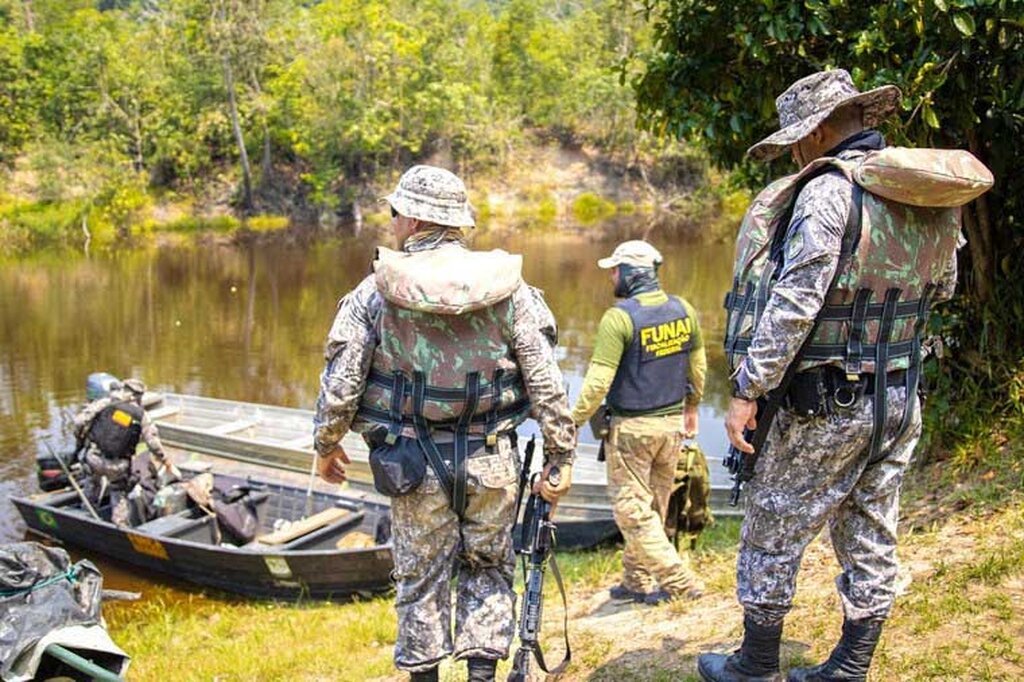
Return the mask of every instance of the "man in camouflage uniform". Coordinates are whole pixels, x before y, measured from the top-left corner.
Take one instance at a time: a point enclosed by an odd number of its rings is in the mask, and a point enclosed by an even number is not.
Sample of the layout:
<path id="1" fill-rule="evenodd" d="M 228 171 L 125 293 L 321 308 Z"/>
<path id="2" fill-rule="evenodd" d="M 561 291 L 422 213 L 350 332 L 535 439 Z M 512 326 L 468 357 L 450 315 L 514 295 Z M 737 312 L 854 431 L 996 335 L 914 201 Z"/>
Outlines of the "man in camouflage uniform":
<path id="1" fill-rule="evenodd" d="M 599 267 L 611 270 L 616 295 L 624 300 L 606 311 L 600 323 L 594 351 L 572 418 L 578 427 L 588 420 L 606 396 L 612 417 L 605 442 L 609 487 L 615 518 L 625 540 L 622 583 L 610 589 L 613 597 L 654 604 L 673 598 L 696 599 L 704 587 L 666 534 L 665 523 L 683 438 L 697 435 L 697 407 L 702 396 L 706 371 L 706 359 L 696 312 L 688 302 L 662 291 L 657 274 L 662 255 L 648 242 L 634 240 L 621 243 L 610 257 L 599 260 Z"/>
<path id="2" fill-rule="evenodd" d="M 74 430 L 79 445 L 80 457 L 90 474 L 89 494 L 95 503 L 101 504 L 103 496 L 109 492 L 112 507 L 111 521 L 122 527 L 132 524 L 129 504 L 130 490 L 135 483 L 131 479 L 131 466 L 138 440 L 144 441 L 155 464 L 157 479 L 166 482 L 179 478 L 177 470 L 167 459 L 156 427 L 142 407 L 142 398 L 146 390 L 145 384 L 137 379 L 128 379 L 121 383 L 112 385 L 109 395 L 90 402 L 73 418 Z M 136 421 L 137 435 L 126 436 L 122 447 L 110 448 L 101 443 L 97 423 L 100 419 L 111 419 L 115 429 L 132 428 L 131 421 Z M 119 405 L 126 409 L 117 411 Z"/>
<path id="3" fill-rule="evenodd" d="M 339 444 L 349 429 L 361 432 L 372 449 L 407 445 L 430 463 L 419 486 L 392 499 L 398 629 L 394 660 L 398 669 L 410 672 L 413 680 L 437 680 L 439 661 L 450 655 L 467 660 L 470 681 L 494 680 L 497 661 L 507 657 L 514 631 L 514 558 L 511 532 L 515 522 L 519 457 L 514 442 L 514 426 L 530 415 L 540 423 L 546 471 L 558 466 L 562 480 L 556 485 L 545 480 L 539 492 L 553 502 L 568 490 L 576 436 L 554 351 L 557 327 L 539 292 L 521 281 L 521 258 L 501 251 L 478 252 L 467 249 L 462 229 L 474 226 L 463 181 L 445 169 L 417 165 L 404 173 L 395 191 L 386 198 L 392 209 L 392 228 L 401 252 L 379 249 L 374 272 L 342 299 L 325 347 L 326 362 L 315 419 L 315 443 L 323 479 L 342 481 L 347 457 Z M 454 640 L 451 621 L 451 579 L 457 577 Z M 460 442 L 469 432 L 462 466 L 458 464 Z"/>
<path id="4" fill-rule="evenodd" d="M 863 680 L 895 596 L 898 505 L 901 482 L 921 432 L 918 397 L 904 378 L 919 365 L 921 353 L 917 344 L 908 369 L 894 372 L 892 364 L 874 365 L 868 374 L 850 374 L 846 364 L 850 346 L 840 340 L 838 356 L 801 362 L 757 460 L 754 477 L 746 487 L 746 505 L 737 566 L 737 594 L 745 612 L 743 645 L 734 655 L 702 654 L 697 667 L 704 680 L 780 680 L 779 649 L 784 619 L 791 607 L 803 551 L 825 525 L 843 572 L 836 581 L 845 617 L 841 639 L 825 664 L 790 671 L 789 680 Z M 731 443 L 744 452 L 754 452 L 744 437 L 744 428 L 755 429 L 757 401 L 777 386 L 815 326 L 837 271 L 855 283 L 863 275 L 851 270 L 850 261 L 863 262 L 865 250 L 882 255 L 903 251 L 901 237 L 876 228 L 880 223 L 898 224 L 911 214 L 924 229 L 933 215 L 864 194 L 843 174 L 828 166 L 800 187 L 784 237 L 781 268 L 753 333 L 745 357 L 732 376 L 733 394 L 725 424 Z M 821 157 L 853 158 L 884 147 L 882 136 L 868 127 L 897 111 L 901 93 L 892 85 L 860 93 L 844 70 L 815 73 L 793 84 L 776 102 L 783 128 L 748 151 L 756 159 L 771 159 L 789 149 L 800 168 Z M 951 297 L 955 285 L 957 222 L 944 255 L 924 266 L 910 253 L 900 268 L 889 268 L 889 287 L 910 290 L 934 275 L 935 301 Z M 843 251 L 848 222 L 869 224 L 852 257 Z M 879 327 L 867 326 L 862 341 L 878 346 Z"/>

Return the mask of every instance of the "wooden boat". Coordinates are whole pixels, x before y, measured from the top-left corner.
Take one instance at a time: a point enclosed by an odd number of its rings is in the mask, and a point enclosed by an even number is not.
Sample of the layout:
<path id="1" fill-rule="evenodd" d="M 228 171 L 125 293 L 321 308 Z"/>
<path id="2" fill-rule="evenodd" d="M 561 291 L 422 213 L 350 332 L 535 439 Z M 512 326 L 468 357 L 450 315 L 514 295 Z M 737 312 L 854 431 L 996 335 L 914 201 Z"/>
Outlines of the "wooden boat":
<path id="1" fill-rule="evenodd" d="M 306 410 L 171 393 L 164 393 L 161 400 L 147 401 L 149 414 L 158 425 L 162 441 L 190 451 L 301 473 L 309 473 L 313 462 L 312 431 L 313 412 Z M 605 464 L 597 461 L 598 445 L 580 443 L 573 469 L 573 485 L 566 497 L 560 501 L 558 511 L 559 545 L 563 547 L 587 547 L 618 536 L 608 496 Z M 349 482 L 345 485 L 354 492 L 365 493 L 373 490 L 366 445 L 358 434 L 349 433 L 342 443 L 353 462 L 348 466 Z M 715 461 L 709 463 L 712 467 L 712 510 L 718 516 L 739 515 L 739 510 L 728 505 L 731 487 Z M 532 467 L 538 470 L 541 458 L 538 453 Z"/>
<path id="2" fill-rule="evenodd" d="M 324 598 L 389 589 L 392 566 L 388 506 L 342 495 L 313 492 L 309 503 L 306 489 L 259 480 L 214 474 L 218 486 L 250 485 L 260 524 L 256 541 L 240 546 L 223 543 L 214 518 L 195 507 L 130 528 L 120 528 L 109 521 L 110 504 L 97 509 L 100 519 L 94 518 L 74 489 L 64 489 L 11 499 L 32 532 L 112 557 L 145 570 L 162 573 L 200 585 L 248 596 L 291 599 L 301 596 Z"/>

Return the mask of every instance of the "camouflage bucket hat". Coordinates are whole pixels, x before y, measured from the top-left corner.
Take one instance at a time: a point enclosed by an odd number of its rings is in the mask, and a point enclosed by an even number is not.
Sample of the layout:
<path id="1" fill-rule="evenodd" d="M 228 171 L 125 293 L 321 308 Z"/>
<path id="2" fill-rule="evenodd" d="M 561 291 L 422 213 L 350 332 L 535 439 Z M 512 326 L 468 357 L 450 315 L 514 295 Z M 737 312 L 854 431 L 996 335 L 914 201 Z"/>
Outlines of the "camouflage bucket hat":
<path id="1" fill-rule="evenodd" d="M 401 177 L 395 190 L 384 199 L 401 215 L 444 226 L 459 227 L 471 227 L 475 226 L 465 186 L 462 180 L 446 169 L 424 165 L 416 165 L 405 172 Z"/>
<path id="2" fill-rule="evenodd" d="M 827 119 L 834 112 L 844 106 L 857 105 L 862 108 L 864 125 L 868 127 L 874 126 L 896 113 L 902 96 L 901 91 L 895 85 L 887 85 L 865 92 L 860 92 L 853 83 L 849 73 L 843 68 L 815 73 L 797 81 L 775 100 L 781 129 L 749 148 L 747 153 L 756 160 L 769 161 L 783 154 L 789 147 L 807 136 Z"/>
<path id="3" fill-rule="evenodd" d="M 138 395 L 143 395 L 146 391 L 146 385 L 141 380 L 134 378 L 129 378 L 123 382 L 122 387 Z"/>

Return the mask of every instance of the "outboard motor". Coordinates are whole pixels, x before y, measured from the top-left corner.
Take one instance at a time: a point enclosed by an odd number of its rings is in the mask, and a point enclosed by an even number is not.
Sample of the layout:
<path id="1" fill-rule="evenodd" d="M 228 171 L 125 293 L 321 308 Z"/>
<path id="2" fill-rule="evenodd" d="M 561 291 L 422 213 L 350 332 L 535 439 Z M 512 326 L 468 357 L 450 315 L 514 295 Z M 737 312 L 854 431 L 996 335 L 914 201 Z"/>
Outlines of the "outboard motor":
<path id="1" fill-rule="evenodd" d="M 105 372 L 97 372 L 89 375 L 86 384 L 86 397 L 89 402 L 108 396 L 114 384 L 120 383 L 117 377 Z"/>
<path id="2" fill-rule="evenodd" d="M 68 478 L 58 461 L 51 455 L 47 453 L 45 454 L 37 454 L 36 459 L 36 466 L 37 480 L 40 490 L 47 492 L 61 489 L 70 485 Z M 71 454 L 64 454 L 65 463 L 70 464 Z"/>

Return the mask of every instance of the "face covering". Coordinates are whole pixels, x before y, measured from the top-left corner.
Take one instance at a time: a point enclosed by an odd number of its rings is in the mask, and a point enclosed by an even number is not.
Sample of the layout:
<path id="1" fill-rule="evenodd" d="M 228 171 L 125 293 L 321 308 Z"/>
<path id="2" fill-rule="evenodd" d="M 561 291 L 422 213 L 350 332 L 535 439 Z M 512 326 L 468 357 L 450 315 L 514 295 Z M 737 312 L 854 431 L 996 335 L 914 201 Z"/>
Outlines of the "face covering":
<path id="1" fill-rule="evenodd" d="M 406 239 L 402 247 L 403 251 L 411 253 L 433 249 L 445 243 L 456 243 L 466 246 L 466 242 L 462 229 L 442 226 L 432 226 L 432 229 L 427 229 L 416 232 Z"/>
<path id="2" fill-rule="evenodd" d="M 655 267 L 640 267 L 622 264 L 618 266 L 619 270 L 619 279 L 614 292 L 615 296 L 621 298 L 629 298 L 641 293 L 659 290 L 661 288 Z"/>

